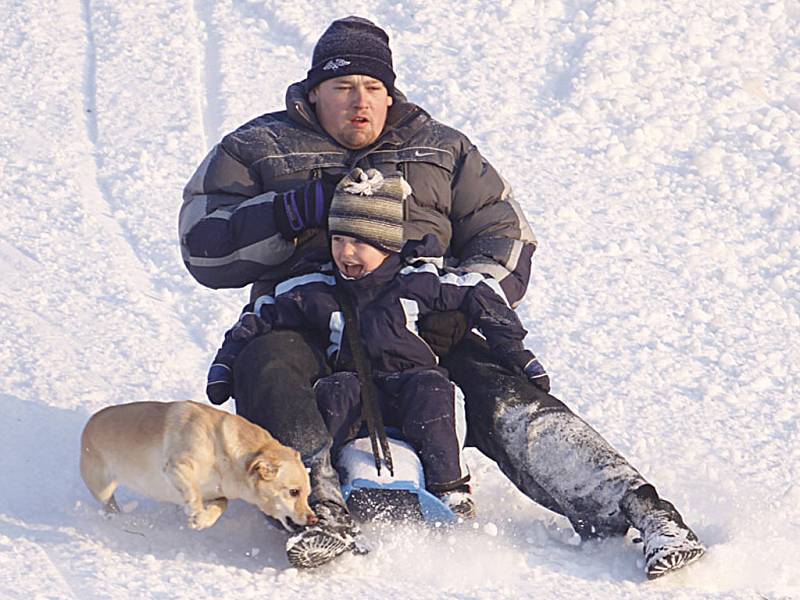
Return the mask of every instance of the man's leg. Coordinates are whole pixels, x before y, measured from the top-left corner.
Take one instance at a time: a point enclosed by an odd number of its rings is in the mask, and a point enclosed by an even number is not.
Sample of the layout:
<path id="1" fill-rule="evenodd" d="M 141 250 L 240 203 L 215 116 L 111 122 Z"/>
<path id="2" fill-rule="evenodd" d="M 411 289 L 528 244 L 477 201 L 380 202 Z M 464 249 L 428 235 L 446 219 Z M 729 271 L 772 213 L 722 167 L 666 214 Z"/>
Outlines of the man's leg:
<path id="1" fill-rule="evenodd" d="M 468 427 L 468 441 L 498 463 L 503 472 L 528 496 L 545 506 L 568 517 L 578 533 L 583 537 L 624 534 L 631 525 L 640 531 L 644 545 L 646 574 L 650 578 L 659 577 L 693 562 L 704 554 L 705 549 L 672 504 L 659 497 L 655 489 L 601 436 L 557 399 L 543 392 L 525 380 L 492 363 L 492 356 L 485 342 L 470 334 L 443 362 L 454 380 L 465 390 Z"/>
<path id="2" fill-rule="evenodd" d="M 465 393 L 469 443 L 497 462 L 501 469 L 526 495 L 549 509 L 567 516 L 581 537 L 624 534 L 629 525 L 619 503 L 625 495 L 646 483 L 642 476 L 592 428 L 568 409 L 560 400 L 541 391 L 520 375 L 516 375 L 496 364 L 485 342 L 471 333 L 441 362 Z"/>
<path id="3" fill-rule="evenodd" d="M 330 454 L 332 439 L 318 410 L 313 386 L 316 381 L 329 373 L 322 349 L 322 342 L 313 336 L 304 332 L 281 330 L 257 337 L 245 347 L 234 364 L 234 384 L 237 413 L 267 430 L 279 441 L 298 450 L 310 471 L 311 491 L 309 502 L 319 518 L 318 525 L 305 528 L 289 540 L 287 551 L 290 562 L 299 567 L 314 567 L 325 563 L 347 550 L 354 548 L 359 531 L 348 512 L 343 498 L 337 473 L 332 466 Z"/>

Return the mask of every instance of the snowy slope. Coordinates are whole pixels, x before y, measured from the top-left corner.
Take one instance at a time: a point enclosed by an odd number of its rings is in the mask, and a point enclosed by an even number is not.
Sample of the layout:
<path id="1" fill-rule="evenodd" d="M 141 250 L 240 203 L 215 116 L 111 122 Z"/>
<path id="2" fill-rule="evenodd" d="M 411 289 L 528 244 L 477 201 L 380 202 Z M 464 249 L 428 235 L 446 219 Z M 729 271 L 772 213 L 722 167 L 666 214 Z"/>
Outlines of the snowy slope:
<path id="1" fill-rule="evenodd" d="M 0 0 L 0 200 L 7 210 L 0 226 L 0 385 L 0 598 L 384 598 L 800 598 L 800 343 L 800 5 L 794 0 L 709 1 L 601 0 L 406 1 L 212 0 L 143 2 Z M 259 113 L 280 108 L 286 84 L 303 78 L 315 40 L 331 20 L 354 12 L 373 19 L 390 31 L 400 88 L 442 121 L 464 130 L 513 185 L 540 241 L 530 291 L 520 310 L 532 346 L 551 372 L 555 392 L 599 430 L 675 503 L 709 546 L 708 557 L 684 574 L 645 584 L 636 546 L 621 538 L 573 547 L 561 522 L 520 495 L 488 460 L 471 451 L 480 517 L 475 527 L 453 532 L 367 527 L 375 550 L 307 574 L 287 568 L 282 533 L 267 528 L 254 508 L 237 502 L 215 527 L 202 533 L 187 530 L 180 509 L 121 492 L 128 513 L 106 521 L 80 480 L 77 468 L 79 432 L 90 414 L 104 405 L 144 399 L 201 399 L 205 369 L 223 330 L 237 314 L 245 292 L 205 290 L 181 266 L 176 237 L 181 188 L 212 144 L 225 132 Z"/>

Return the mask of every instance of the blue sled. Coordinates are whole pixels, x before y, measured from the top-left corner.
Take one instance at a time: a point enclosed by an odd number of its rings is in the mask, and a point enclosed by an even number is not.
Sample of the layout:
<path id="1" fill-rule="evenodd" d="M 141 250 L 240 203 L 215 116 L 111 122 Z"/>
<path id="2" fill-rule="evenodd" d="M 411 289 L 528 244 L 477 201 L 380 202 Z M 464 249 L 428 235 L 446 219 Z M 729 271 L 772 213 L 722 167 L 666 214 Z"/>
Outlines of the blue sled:
<path id="1" fill-rule="evenodd" d="M 416 452 L 407 442 L 391 437 L 389 439 L 394 469 L 393 477 L 384 466 L 378 475 L 369 438 L 358 438 L 348 443 L 339 454 L 336 465 L 342 485 L 342 493 L 352 514 L 358 519 L 364 521 L 423 521 L 430 524 L 448 524 L 457 522 L 457 516 L 435 496 L 426 490 L 423 469 Z"/>

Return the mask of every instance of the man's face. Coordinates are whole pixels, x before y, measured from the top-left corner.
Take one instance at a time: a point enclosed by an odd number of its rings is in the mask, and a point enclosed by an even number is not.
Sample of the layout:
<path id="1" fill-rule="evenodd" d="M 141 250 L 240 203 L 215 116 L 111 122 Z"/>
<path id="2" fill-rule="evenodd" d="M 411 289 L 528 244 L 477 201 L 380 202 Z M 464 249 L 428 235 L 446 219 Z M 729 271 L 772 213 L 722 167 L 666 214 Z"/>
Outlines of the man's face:
<path id="1" fill-rule="evenodd" d="M 370 145 L 380 136 L 385 124 L 389 107 L 393 100 L 382 82 L 366 75 L 348 75 L 323 81 L 309 92 L 309 101 L 315 105 L 316 114 L 323 128 L 341 145 L 350 149 L 359 149 Z"/>
<path id="2" fill-rule="evenodd" d="M 350 279 L 358 279 L 367 275 L 379 267 L 389 255 L 388 252 L 352 237 L 341 235 L 332 235 L 331 240 L 331 252 L 334 262 L 341 273 Z"/>

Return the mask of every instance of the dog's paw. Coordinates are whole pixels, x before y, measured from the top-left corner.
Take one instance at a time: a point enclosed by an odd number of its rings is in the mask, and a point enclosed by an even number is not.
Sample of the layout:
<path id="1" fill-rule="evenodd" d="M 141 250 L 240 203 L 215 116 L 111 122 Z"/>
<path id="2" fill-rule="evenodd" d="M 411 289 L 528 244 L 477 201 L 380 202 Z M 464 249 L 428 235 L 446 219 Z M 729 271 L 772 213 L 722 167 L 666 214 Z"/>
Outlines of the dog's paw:
<path id="1" fill-rule="evenodd" d="M 189 526 L 191 529 L 200 530 L 208 528 L 215 524 L 221 514 L 219 510 L 207 509 L 200 512 L 189 515 Z"/>

